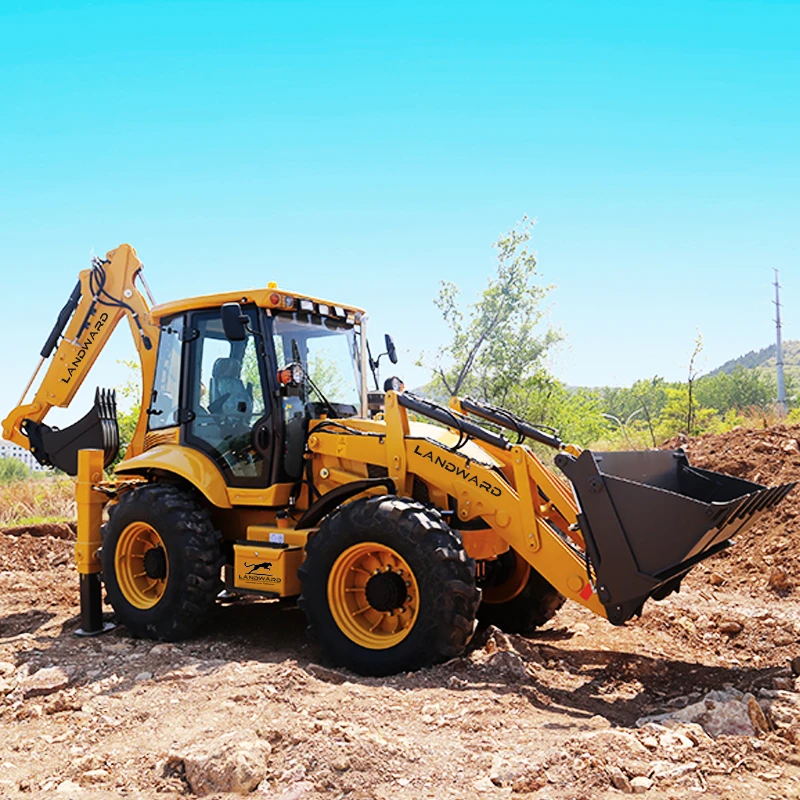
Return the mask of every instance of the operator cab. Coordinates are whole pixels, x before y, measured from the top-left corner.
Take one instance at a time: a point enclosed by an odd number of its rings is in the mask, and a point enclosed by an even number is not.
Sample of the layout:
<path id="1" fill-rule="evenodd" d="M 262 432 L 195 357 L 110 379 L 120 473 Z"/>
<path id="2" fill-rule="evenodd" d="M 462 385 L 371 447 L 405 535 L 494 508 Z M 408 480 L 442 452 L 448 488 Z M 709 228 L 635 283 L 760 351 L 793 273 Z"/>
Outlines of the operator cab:
<path id="1" fill-rule="evenodd" d="M 149 408 L 147 447 L 172 438 L 213 458 L 230 486 L 258 487 L 301 480 L 307 431 L 310 419 L 355 417 L 366 407 L 366 383 L 361 369 L 366 360 L 362 312 L 352 312 L 320 302 L 273 293 L 279 301 L 266 308 L 259 303 L 259 297 L 245 298 L 162 316 L 156 370 Z"/>

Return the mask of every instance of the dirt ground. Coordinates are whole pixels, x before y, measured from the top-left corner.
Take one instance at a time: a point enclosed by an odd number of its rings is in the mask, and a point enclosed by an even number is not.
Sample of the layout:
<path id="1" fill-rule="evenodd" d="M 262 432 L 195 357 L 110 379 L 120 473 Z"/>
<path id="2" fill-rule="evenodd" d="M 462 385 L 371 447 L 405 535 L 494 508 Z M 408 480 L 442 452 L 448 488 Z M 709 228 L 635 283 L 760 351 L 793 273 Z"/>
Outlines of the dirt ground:
<path id="1" fill-rule="evenodd" d="M 242 601 L 219 607 L 196 639 L 177 645 L 130 639 L 122 628 L 92 639 L 77 639 L 77 588 L 70 529 L 16 530 L 0 535 L 0 797 L 178 797 L 211 790 L 214 797 L 238 796 L 213 791 L 213 777 L 232 768 L 242 791 L 281 800 L 442 798 L 601 799 L 639 792 L 652 799 L 701 796 L 734 800 L 800 798 L 800 686 L 791 667 L 800 672 L 800 543 L 795 536 L 799 489 L 731 550 L 696 568 L 679 593 L 645 607 L 644 616 L 618 629 L 571 603 L 531 639 L 505 635 L 494 629 L 478 632 L 467 655 L 437 667 L 384 679 L 363 678 L 328 666 L 305 639 L 303 613 L 276 602 Z M 692 463 L 767 484 L 800 478 L 800 428 L 778 427 L 702 438 L 686 444 Z M 751 699 L 751 732 L 712 736 L 699 724 L 642 720 L 699 703 L 715 712 L 714 690 Z"/>

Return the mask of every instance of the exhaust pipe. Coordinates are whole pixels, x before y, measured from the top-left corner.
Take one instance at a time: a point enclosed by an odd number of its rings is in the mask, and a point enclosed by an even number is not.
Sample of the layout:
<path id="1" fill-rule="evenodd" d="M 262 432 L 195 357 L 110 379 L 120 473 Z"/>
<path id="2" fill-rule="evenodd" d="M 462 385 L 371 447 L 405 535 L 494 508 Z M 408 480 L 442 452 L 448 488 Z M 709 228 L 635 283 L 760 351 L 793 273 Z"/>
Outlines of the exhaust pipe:
<path id="1" fill-rule="evenodd" d="M 114 390 L 102 390 L 97 388 L 94 406 L 83 418 L 66 428 L 60 429 L 26 419 L 21 426 L 22 432 L 28 437 L 31 444 L 31 451 L 40 465 L 54 467 L 72 476 L 78 475 L 78 452 L 82 449 L 101 449 L 104 454 L 104 468 L 108 467 L 116 457 L 120 446 L 115 394 Z"/>

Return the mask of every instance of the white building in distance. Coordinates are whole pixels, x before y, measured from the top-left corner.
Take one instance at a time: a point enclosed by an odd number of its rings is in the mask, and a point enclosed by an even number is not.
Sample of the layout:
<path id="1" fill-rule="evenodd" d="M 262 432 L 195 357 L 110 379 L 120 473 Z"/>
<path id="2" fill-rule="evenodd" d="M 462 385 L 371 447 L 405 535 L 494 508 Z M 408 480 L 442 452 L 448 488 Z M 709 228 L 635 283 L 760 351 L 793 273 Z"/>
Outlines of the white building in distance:
<path id="1" fill-rule="evenodd" d="M 37 462 L 33 454 L 24 448 L 12 442 L 2 439 L 0 442 L 0 458 L 14 458 L 22 462 L 30 469 L 34 471 L 43 471 L 45 468 Z"/>

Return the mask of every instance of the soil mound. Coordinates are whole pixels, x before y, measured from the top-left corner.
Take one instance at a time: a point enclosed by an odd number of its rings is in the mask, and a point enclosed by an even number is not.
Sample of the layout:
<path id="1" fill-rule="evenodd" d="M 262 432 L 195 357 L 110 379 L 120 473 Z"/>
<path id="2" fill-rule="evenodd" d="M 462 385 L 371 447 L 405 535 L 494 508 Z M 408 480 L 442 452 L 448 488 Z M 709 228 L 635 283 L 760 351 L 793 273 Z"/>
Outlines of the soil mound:
<path id="1" fill-rule="evenodd" d="M 794 489 L 778 507 L 764 516 L 754 527 L 738 538 L 733 548 L 706 562 L 705 578 L 717 586 L 723 583 L 739 589 L 747 588 L 751 594 L 765 592 L 775 595 L 786 595 L 800 588 L 800 539 L 798 535 L 798 515 L 800 511 L 800 489 Z M 692 465 L 721 472 L 750 481 L 770 485 L 800 481 L 800 425 L 789 426 L 780 424 L 769 428 L 759 429 L 737 428 L 722 434 L 709 434 L 687 440 L 671 439 L 663 448 L 685 448 Z"/>

